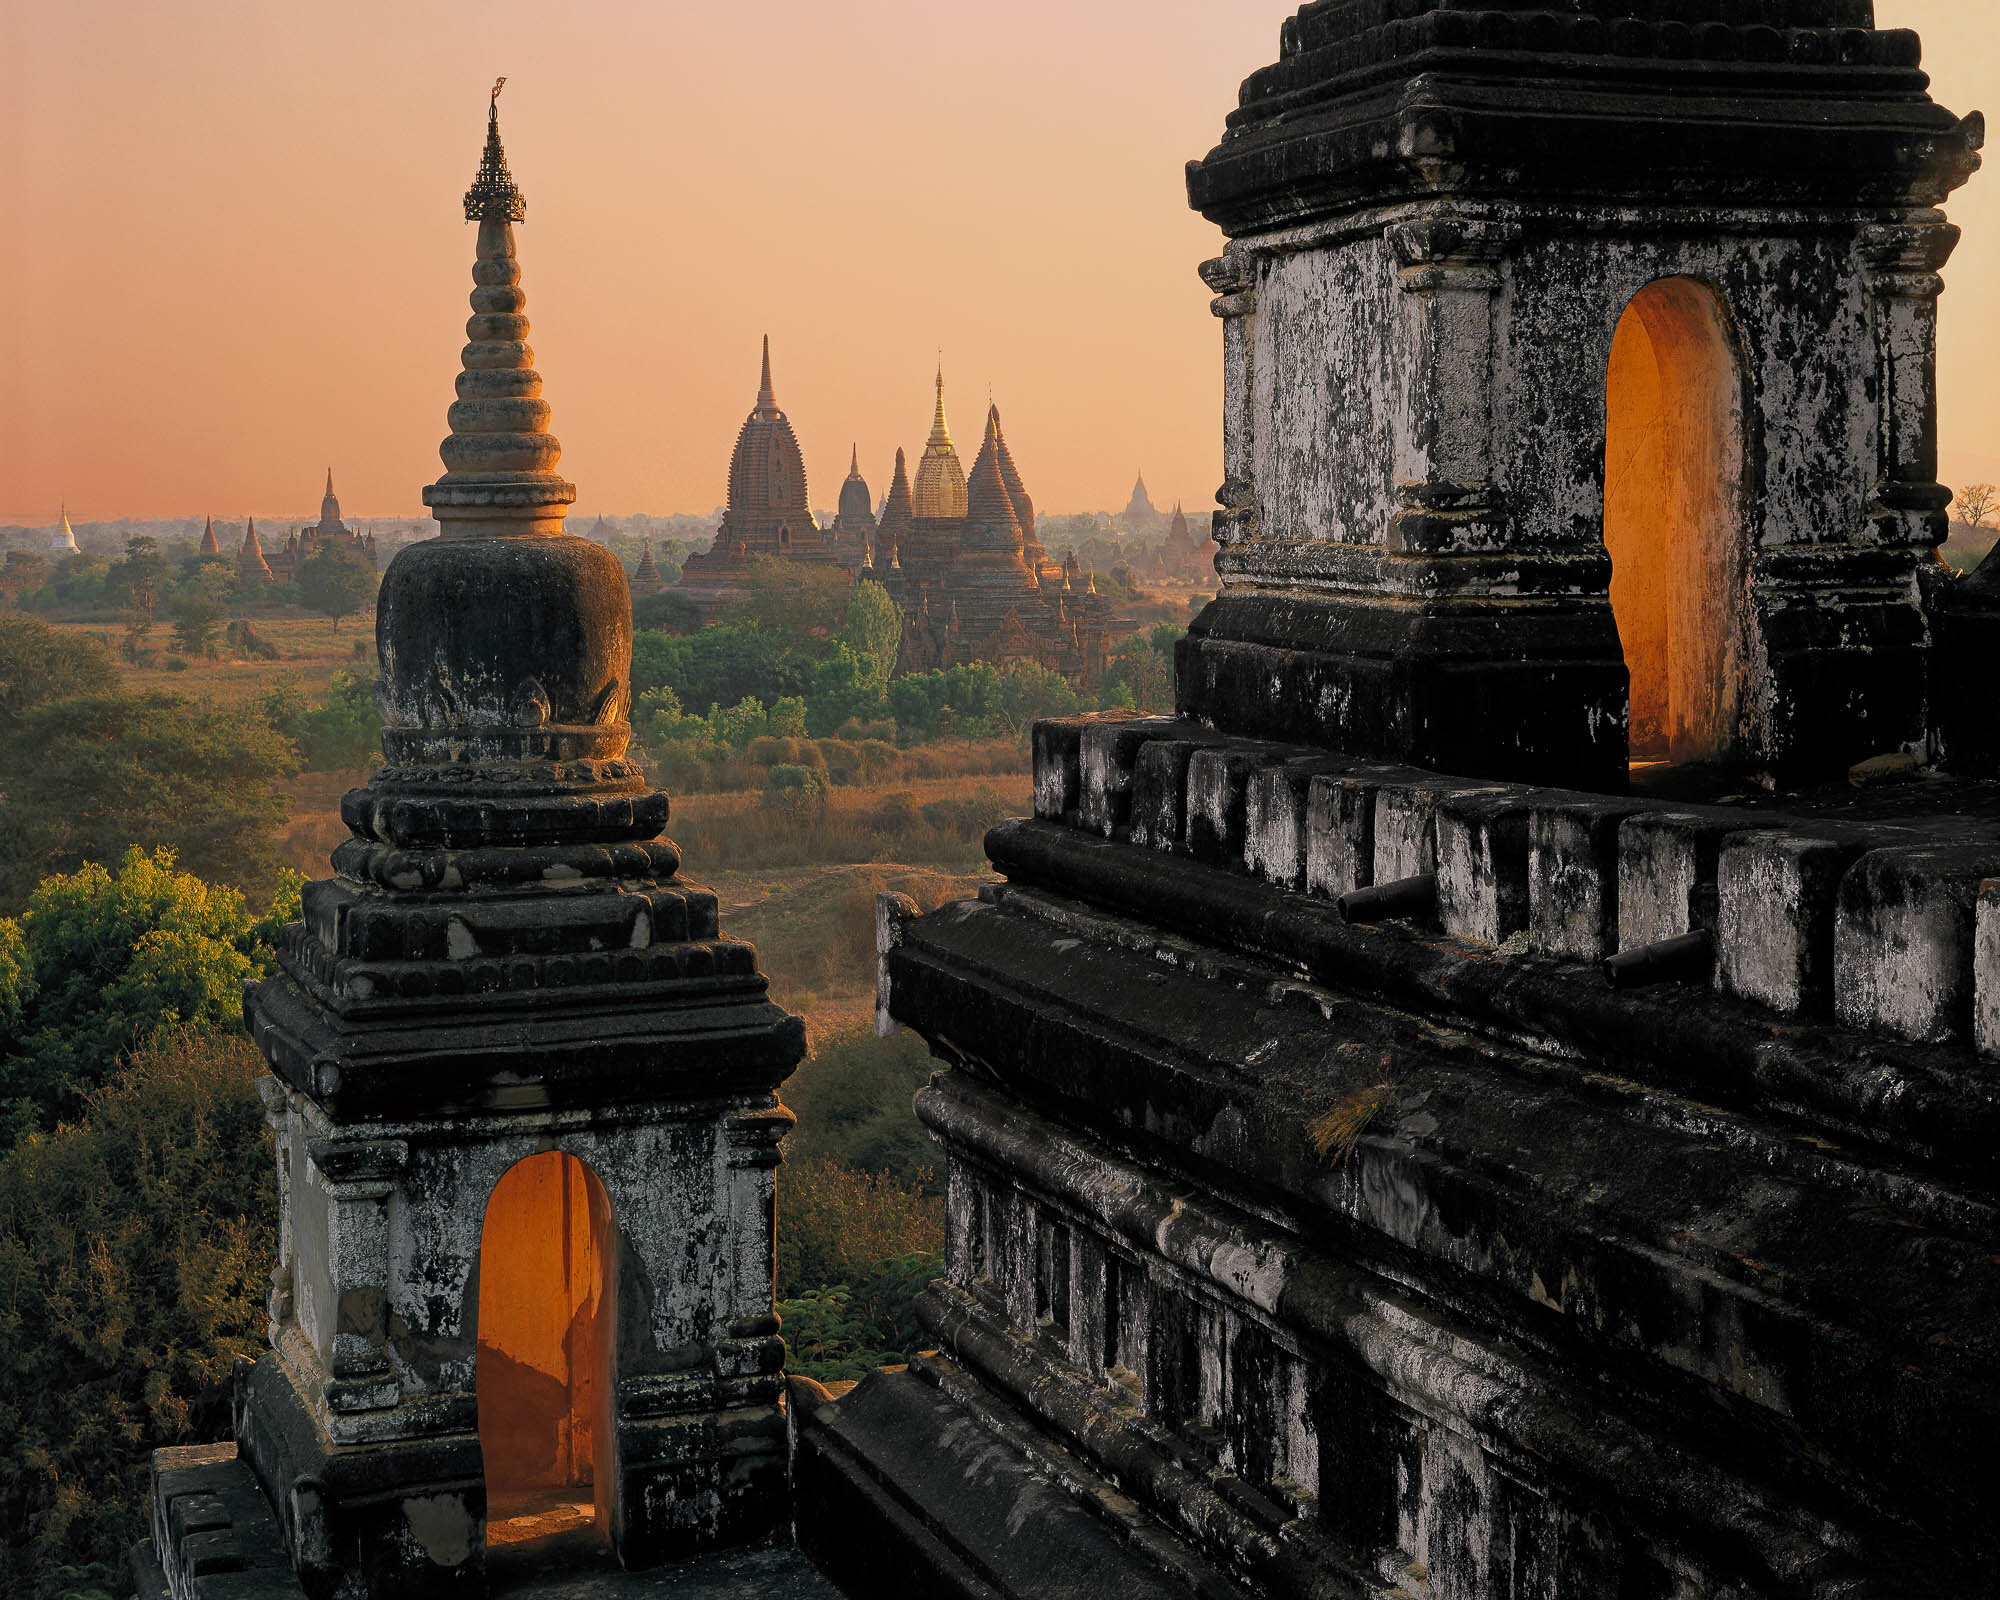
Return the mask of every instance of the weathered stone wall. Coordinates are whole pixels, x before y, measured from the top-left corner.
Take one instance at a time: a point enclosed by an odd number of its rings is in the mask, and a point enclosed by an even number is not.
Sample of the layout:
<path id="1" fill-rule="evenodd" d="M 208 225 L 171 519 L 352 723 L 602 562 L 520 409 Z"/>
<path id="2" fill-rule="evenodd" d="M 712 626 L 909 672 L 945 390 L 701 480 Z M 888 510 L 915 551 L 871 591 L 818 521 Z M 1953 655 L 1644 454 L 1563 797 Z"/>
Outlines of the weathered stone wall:
<path id="1" fill-rule="evenodd" d="M 1648 284 L 1683 277 L 1712 287 L 1724 302 L 1745 398 L 1736 541 L 1746 563 L 1745 590 L 1727 600 L 1742 620 L 1739 757 L 1754 770 L 1826 769 L 1925 740 L 1925 573 L 1939 537 L 1932 368 L 1936 271 L 1956 234 L 1925 212 L 1891 226 L 1857 212 L 1428 203 L 1236 238 L 1208 272 L 1224 322 L 1225 480 L 1217 522 L 1224 595 L 1195 628 L 1180 693 L 1185 710 L 1238 732 L 1309 736 L 1356 752 L 1417 758 L 1455 748 L 1448 691 L 1411 688 L 1404 674 L 1492 653 L 1548 667 L 1550 685 L 1519 702 L 1566 701 L 1571 749 L 1622 745 L 1622 666 L 1604 543 L 1606 380 L 1614 335 L 1623 311 Z M 1497 754 L 1469 764 L 1506 775 L 1523 763 Z M 1581 777 L 1589 762 L 1554 762 Z"/>
<path id="2" fill-rule="evenodd" d="M 1472 780 L 1224 736 L 1188 722 L 1078 720 L 1036 729 L 1037 815 L 988 839 L 1006 886 L 920 919 L 886 903 L 883 1002 L 952 1065 L 918 1100 L 948 1154 L 948 1276 L 920 1304 L 952 1370 L 926 1371 L 976 1417 L 1027 1417 L 1253 1591 L 1367 1595 L 1399 1584 L 1442 1597 L 1901 1593 L 1956 1582 L 1984 1548 L 1993 1472 L 1962 1464 L 2000 1410 L 1989 1302 L 1996 1289 L 1991 1155 L 2000 1112 L 1976 1019 L 2000 984 L 1980 945 L 1982 902 L 2000 900 L 1982 790 L 1939 791 L 1928 820 L 1869 805 L 1687 807 Z M 1606 957 L 1676 948 L 1694 933 L 1700 958 L 1639 989 L 1607 983 Z M 1370 894 L 1396 883 L 1402 913 L 1370 923 Z"/>

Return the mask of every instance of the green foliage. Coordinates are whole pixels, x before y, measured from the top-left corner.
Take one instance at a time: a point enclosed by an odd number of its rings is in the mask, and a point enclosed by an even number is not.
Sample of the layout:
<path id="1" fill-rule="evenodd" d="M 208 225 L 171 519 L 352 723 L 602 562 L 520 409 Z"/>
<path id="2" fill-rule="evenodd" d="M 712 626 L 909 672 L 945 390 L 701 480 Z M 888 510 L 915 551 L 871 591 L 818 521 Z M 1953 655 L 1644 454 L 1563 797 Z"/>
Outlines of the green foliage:
<path id="1" fill-rule="evenodd" d="M 806 728 L 815 736 L 826 736 L 850 720 L 870 716 L 882 706 L 887 675 L 875 676 L 875 666 L 843 641 L 836 641 L 825 657 L 812 668 L 806 696 Z"/>
<path id="2" fill-rule="evenodd" d="M 293 581 L 301 605 L 332 620 L 335 631 L 344 617 L 356 614 L 373 598 L 377 576 L 342 541 L 330 539 L 321 541 L 316 551 L 296 568 Z"/>
<path id="3" fill-rule="evenodd" d="M 171 851 L 147 852 L 129 849 L 115 873 L 95 864 L 39 884 L 19 919 L 0 920 L 0 1058 L 0 1148 L 75 1114 L 111 1078 L 122 1055 L 156 1031 L 182 1025 L 211 1028 L 240 1024 L 242 984 L 268 971 L 278 928 L 299 915 L 299 875 L 289 872 L 268 916 L 253 922 L 239 893 L 176 870 Z"/>
<path id="4" fill-rule="evenodd" d="M 1103 693 L 1106 706 L 1129 706 L 1144 711 L 1171 711 L 1174 697 L 1173 665 L 1175 644 L 1185 631 L 1176 624 L 1164 623 L 1155 626 L 1148 635 L 1135 635 L 1119 642 L 1110 652 Z"/>
<path id="5" fill-rule="evenodd" d="M 107 564 L 86 554 L 64 556 L 55 564 L 42 588 L 24 602 L 37 610 L 79 614 L 101 611 L 104 605 L 104 590 Z"/>
<path id="6" fill-rule="evenodd" d="M 984 662 L 974 662 L 938 671 L 905 675 L 889 684 L 887 699 L 904 742 L 919 742 L 940 737 L 986 738 L 1024 734 L 1037 718 L 1073 714 L 1081 706 L 1075 690 L 1058 674 L 1033 663 L 1012 664 L 1003 672 Z"/>
<path id="7" fill-rule="evenodd" d="M 788 1370 L 824 1383 L 859 1379 L 878 1366 L 906 1364 L 925 1342 L 912 1305 L 918 1293 L 944 1271 L 941 1255 L 930 1251 L 915 1251 L 872 1264 L 850 1282 L 824 1285 L 778 1303 L 788 1353 Z"/>
<path id="8" fill-rule="evenodd" d="M 825 641 L 840 627 L 854 592 L 848 575 L 836 566 L 811 567 L 772 556 L 753 556 L 735 585 L 737 592 L 725 608 L 722 621 L 746 626 L 775 639 Z"/>
<path id="9" fill-rule="evenodd" d="M 16 549 L 7 551 L 4 564 L 0 566 L 0 597 L 17 604 L 38 591 L 47 583 L 50 569 L 46 557 L 37 552 Z"/>
<path id="10" fill-rule="evenodd" d="M 202 656 L 212 658 L 217 655 L 216 642 L 228 612 L 228 603 L 233 587 L 233 577 L 225 568 L 211 563 L 203 566 L 176 594 L 169 608 L 174 624 L 174 648 L 187 657 Z"/>
<path id="11" fill-rule="evenodd" d="M 825 809 L 829 782 L 823 766 L 800 763 L 771 765 L 760 802 L 766 808 L 795 813 L 806 813 Z"/>
<path id="12" fill-rule="evenodd" d="M 633 688 L 638 696 L 661 686 L 673 687 L 683 706 L 733 705 L 745 699 L 773 700 L 804 693 L 814 654 L 800 641 L 742 621 L 718 623 L 685 638 L 649 633 L 634 638 Z"/>
<path id="13" fill-rule="evenodd" d="M 186 869 L 265 898 L 277 883 L 276 831 L 287 821 L 289 806 L 276 786 L 297 769 L 291 744 L 264 720 L 162 694 L 99 693 L 40 704 L 9 729 L 0 726 L 0 773 L 6 773 L 0 815 L 0 913 L 18 907 L 42 877 L 75 870 L 82 862 L 119 860 L 129 846 L 170 847 Z"/>
<path id="14" fill-rule="evenodd" d="M 29 713 L 56 700 L 113 693 L 119 685 L 118 673 L 109 651 L 98 638 L 61 635 L 42 618 L 19 612 L 0 613 L 0 738 L 19 728 Z"/>
<path id="15" fill-rule="evenodd" d="M 242 1039 L 180 1030 L 159 1035 L 81 1109 L 81 1119 L 0 1156 L 0 1476 L 0 1593 L 42 1600 L 91 1591 L 124 1592 L 123 1553 L 144 1533 L 149 1450 L 227 1435 L 231 1367 L 264 1344 L 263 1287 L 275 1251 L 276 1201 L 268 1136 L 252 1084 L 262 1065 Z"/>
<path id="16" fill-rule="evenodd" d="M 657 594 L 635 599 L 632 607 L 635 632 L 642 630 L 673 634 L 691 634 L 700 627 L 700 611 L 695 601 L 683 592 L 670 588 Z M 662 576 L 669 582 L 673 581 L 662 564 Z"/>
<path id="17" fill-rule="evenodd" d="M 885 1174 L 866 1174 L 825 1158 L 786 1161 L 778 1173 L 777 1288 L 780 1299 L 793 1297 L 817 1285 L 857 1281 L 876 1263 L 915 1252 L 942 1251 L 943 1199 L 920 1182 L 903 1183 Z"/>
<path id="18" fill-rule="evenodd" d="M 296 679 L 275 685 L 253 704 L 271 726 L 296 745 L 304 771 L 340 771 L 369 766 L 380 753 L 381 718 L 376 698 L 377 679 L 344 671 L 334 673 L 326 703 L 311 707 Z"/>
<path id="19" fill-rule="evenodd" d="M 902 615 L 888 592 L 879 584 L 867 580 L 856 587 L 836 636 L 838 643 L 846 647 L 861 665 L 864 679 L 880 688 L 891 678 L 900 649 L 903 630 Z"/>

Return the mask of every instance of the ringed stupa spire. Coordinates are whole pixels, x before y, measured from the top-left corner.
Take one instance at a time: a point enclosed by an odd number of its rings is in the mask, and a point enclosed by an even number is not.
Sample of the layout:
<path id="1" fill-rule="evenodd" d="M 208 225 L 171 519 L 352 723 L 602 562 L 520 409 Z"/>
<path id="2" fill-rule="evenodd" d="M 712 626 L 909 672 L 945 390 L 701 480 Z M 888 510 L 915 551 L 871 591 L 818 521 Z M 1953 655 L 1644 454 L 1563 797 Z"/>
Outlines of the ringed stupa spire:
<path id="1" fill-rule="evenodd" d="M 51 552 L 58 556 L 81 553 L 66 513 L 66 501 L 59 510 L 59 523 L 51 538 Z"/>
<path id="2" fill-rule="evenodd" d="M 455 403 L 447 411 L 451 433 L 439 447 L 446 474 L 423 493 L 446 538 L 558 533 L 576 489 L 555 472 L 562 446 L 548 430 L 550 407 L 541 397 L 542 379 L 535 369 L 512 225 L 525 217 L 525 202 L 508 169 L 497 120 L 497 99 L 504 77 L 493 88 L 484 148 L 477 177 L 464 197 L 465 220 L 478 224 L 471 307 Z"/>
<path id="3" fill-rule="evenodd" d="M 204 557 L 215 557 L 221 555 L 219 542 L 215 533 L 212 514 L 206 516 L 203 536 L 199 548 L 199 556 Z"/>

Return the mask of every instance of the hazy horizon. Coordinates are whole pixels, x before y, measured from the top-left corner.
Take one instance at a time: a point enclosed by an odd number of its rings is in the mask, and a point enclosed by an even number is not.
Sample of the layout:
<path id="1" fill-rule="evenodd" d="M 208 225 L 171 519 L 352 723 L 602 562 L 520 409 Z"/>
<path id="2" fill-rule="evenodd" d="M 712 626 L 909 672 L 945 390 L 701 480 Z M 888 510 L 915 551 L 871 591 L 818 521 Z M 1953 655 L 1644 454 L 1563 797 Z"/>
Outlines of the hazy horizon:
<path id="1" fill-rule="evenodd" d="M 713 505 L 722 499 L 731 442 L 755 395 L 759 338 L 771 334 L 776 391 L 802 439 L 814 503 L 832 504 L 853 443 L 878 500 L 899 444 L 914 457 L 928 428 L 940 345 L 954 434 L 970 457 L 991 387 L 1037 507 L 1121 508 L 1140 469 L 1157 504 L 1205 516 L 1220 475 L 1220 336 L 1195 269 L 1221 236 L 1186 207 L 1181 164 L 1214 144 L 1244 74 L 1272 59 L 1292 0 L 1253 0 L 1220 16 L 1190 0 L 1027 0 L 998 14 L 879 0 L 838 9 L 780 0 L 751 12 L 594 0 L 554 23 L 519 0 L 494 0 L 471 31 L 461 15 L 364 3 L 328 14 L 177 0 L 146 10 L 85 0 L 65 8 L 10 7 L 0 23 L 7 92 L 0 96 L 0 203 L 18 226 L 0 258 L 0 293 L 14 312 L 0 338 L 0 524 L 48 526 L 65 499 L 74 522 L 165 518 L 307 501 L 331 460 L 345 507 L 362 520 L 420 517 L 456 369 L 473 243 L 458 202 L 476 167 L 488 84 L 503 72 L 502 130 L 529 209 L 520 240 L 534 345 L 583 517 L 609 505 Z M 1946 275 L 1939 362 L 1944 480 L 2000 479 L 2000 186 L 1981 174 L 1947 208 L 1966 236 Z M 2000 52 L 2000 10 L 1966 0 L 1876 0 L 1880 23 L 1920 28 L 1938 99 L 1960 114 L 1980 106 L 1982 66 Z"/>

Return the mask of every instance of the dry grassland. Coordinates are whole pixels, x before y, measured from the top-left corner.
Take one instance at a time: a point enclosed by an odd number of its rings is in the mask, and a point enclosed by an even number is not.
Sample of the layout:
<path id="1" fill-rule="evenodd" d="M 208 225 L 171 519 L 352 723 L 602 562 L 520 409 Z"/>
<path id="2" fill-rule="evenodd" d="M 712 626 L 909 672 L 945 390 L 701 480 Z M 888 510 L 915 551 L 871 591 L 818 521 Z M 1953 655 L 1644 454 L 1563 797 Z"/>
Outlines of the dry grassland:
<path id="1" fill-rule="evenodd" d="M 193 699 L 207 699 L 221 705 L 240 704 L 287 680 L 298 680 L 311 701 L 324 700 L 336 671 L 374 671 L 372 619 L 345 619 L 337 631 L 324 617 L 250 618 L 252 628 L 280 652 L 277 660 L 244 659 L 226 654 L 217 660 L 188 660 L 183 669 L 169 668 L 168 661 L 183 660 L 166 649 L 173 635 L 170 624 L 156 623 L 148 639 L 156 660 L 150 667 L 125 661 L 119 651 L 124 629 L 101 623 L 53 623 L 63 635 L 100 637 L 111 651 L 127 688 L 140 692 L 162 691 Z M 364 657 L 355 656 L 356 643 L 364 645 Z"/>

